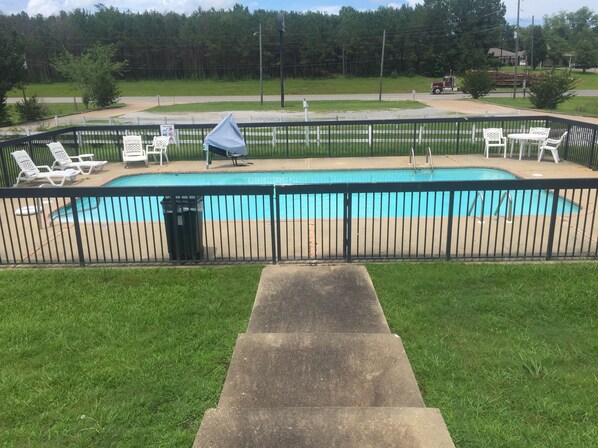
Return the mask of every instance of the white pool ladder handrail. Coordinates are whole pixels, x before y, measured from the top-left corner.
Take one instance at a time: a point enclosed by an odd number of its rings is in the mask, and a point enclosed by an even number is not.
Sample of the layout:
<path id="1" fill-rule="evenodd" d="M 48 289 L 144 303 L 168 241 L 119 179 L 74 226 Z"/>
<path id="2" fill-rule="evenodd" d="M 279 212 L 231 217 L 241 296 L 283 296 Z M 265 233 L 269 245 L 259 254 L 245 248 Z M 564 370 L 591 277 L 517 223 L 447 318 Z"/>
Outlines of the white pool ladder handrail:
<path id="1" fill-rule="evenodd" d="M 426 157 L 426 163 L 429 167 L 430 165 L 431 170 L 434 170 L 433 159 L 431 149 L 432 148 L 428 147 Z"/>
<path id="2" fill-rule="evenodd" d="M 467 215 L 467 216 L 471 216 L 472 212 L 474 210 L 479 198 L 481 204 L 480 209 L 480 213 L 478 223 L 482 224 L 484 223 L 483 219 L 484 215 L 483 216 L 484 210 L 484 195 L 482 192 L 478 191 L 475 197 L 472 201 L 468 210 Z"/>
<path id="3" fill-rule="evenodd" d="M 511 193 L 509 191 L 505 191 L 502 195 L 495 210 L 493 216 L 494 214 L 495 219 L 498 219 L 500 215 L 500 208 L 505 199 L 507 200 L 507 213 L 505 214 L 506 222 L 511 224 L 513 221 L 513 201 Z"/>
<path id="4" fill-rule="evenodd" d="M 415 153 L 413 147 L 411 147 L 410 151 L 409 162 L 409 166 L 410 164 L 413 168 L 415 172 L 416 170 L 416 164 Z"/>

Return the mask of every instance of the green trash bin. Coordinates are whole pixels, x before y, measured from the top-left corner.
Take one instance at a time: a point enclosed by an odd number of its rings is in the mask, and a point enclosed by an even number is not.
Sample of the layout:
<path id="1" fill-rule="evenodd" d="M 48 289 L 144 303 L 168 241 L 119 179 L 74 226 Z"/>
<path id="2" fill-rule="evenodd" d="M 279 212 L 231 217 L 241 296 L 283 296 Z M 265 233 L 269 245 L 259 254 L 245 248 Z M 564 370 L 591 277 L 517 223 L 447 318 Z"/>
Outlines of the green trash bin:
<path id="1" fill-rule="evenodd" d="M 203 221 L 203 196 L 165 196 L 161 202 L 164 218 L 168 249 L 171 260 L 196 260 L 201 259 L 203 251 L 202 231 Z"/>

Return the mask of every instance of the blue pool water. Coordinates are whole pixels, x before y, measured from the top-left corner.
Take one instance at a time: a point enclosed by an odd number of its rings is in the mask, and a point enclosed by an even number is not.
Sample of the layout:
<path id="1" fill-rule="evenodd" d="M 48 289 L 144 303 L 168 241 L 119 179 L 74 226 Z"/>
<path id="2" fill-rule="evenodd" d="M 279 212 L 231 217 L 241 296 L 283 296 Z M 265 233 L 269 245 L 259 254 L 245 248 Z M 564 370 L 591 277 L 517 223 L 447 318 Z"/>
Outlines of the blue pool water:
<path id="1" fill-rule="evenodd" d="M 475 168 L 439 168 L 434 170 L 423 169 L 415 171 L 406 169 L 394 170 L 352 170 L 318 171 L 267 172 L 199 173 L 165 174 L 151 174 L 123 177 L 110 182 L 106 186 L 159 186 L 198 185 L 269 185 L 351 183 L 390 182 L 450 181 L 509 179 L 516 179 L 517 177 L 503 170 Z"/>
<path id="2" fill-rule="evenodd" d="M 517 179 L 514 175 L 502 170 L 474 168 L 445 169 L 430 170 L 383 170 L 263 172 L 156 174 L 138 175 L 123 177 L 110 182 L 106 186 L 152 186 L 211 185 L 271 185 L 395 182 L 450 181 Z M 353 193 L 353 218 L 380 217 L 448 216 L 449 193 L 404 193 Z M 137 198 L 81 199 L 79 205 L 80 219 L 90 222 L 163 221 L 160 197 Z M 269 199 L 262 196 L 206 196 L 204 200 L 204 219 L 242 220 L 247 219 L 270 219 Z M 281 219 L 294 218 L 343 218 L 343 194 L 280 196 Z M 544 191 L 510 190 L 514 215 L 550 215 L 552 194 Z M 471 203 L 477 201 L 476 210 L 471 214 L 488 216 L 494 214 L 499 207 L 499 214 L 504 216 L 507 212 L 507 200 L 499 206 L 501 193 L 484 192 L 483 214 L 480 209 L 482 203 L 474 193 L 457 193 L 455 195 L 455 214 L 462 216 L 467 214 Z M 568 201 L 560 199 L 558 213 L 577 212 L 577 207 Z M 64 210 L 60 216 L 68 219 L 70 210 Z"/>

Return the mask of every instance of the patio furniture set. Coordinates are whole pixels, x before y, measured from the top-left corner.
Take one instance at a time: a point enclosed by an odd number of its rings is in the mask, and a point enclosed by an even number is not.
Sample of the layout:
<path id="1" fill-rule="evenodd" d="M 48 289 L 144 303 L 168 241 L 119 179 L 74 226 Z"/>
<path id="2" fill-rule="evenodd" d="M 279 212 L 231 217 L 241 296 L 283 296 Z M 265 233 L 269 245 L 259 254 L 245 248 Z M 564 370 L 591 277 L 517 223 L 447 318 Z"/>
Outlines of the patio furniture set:
<path id="1" fill-rule="evenodd" d="M 484 154 L 487 159 L 492 148 L 497 148 L 504 153 L 503 157 L 507 158 L 507 152 L 508 140 L 510 140 L 510 157 L 513 156 L 514 147 L 516 142 L 519 142 L 519 160 L 521 160 L 527 149 L 527 157 L 531 155 L 532 147 L 537 147 L 538 151 L 537 156 L 538 163 L 542 160 L 546 152 L 551 153 L 555 163 L 559 163 L 560 159 L 558 150 L 567 135 L 567 132 L 563 133 L 558 139 L 553 139 L 549 137 L 550 133 L 550 128 L 538 127 L 531 127 L 528 132 L 516 133 L 508 134 L 505 138 L 502 128 L 487 128 L 483 129 L 483 134 L 485 142 Z"/>
<path id="2" fill-rule="evenodd" d="M 155 161 L 159 155 L 160 165 L 162 165 L 164 158 L 168 164 L 169 162 L 167 151 L 170 140 L 170 136 L 154 136 L 151 144 L 144 146 L 140 135 L 128 135 L 123 137 L 123 146 L 122 155 L 125 168 L 127 168 L 129 162 L 144 162 L 147 167 L 148 165 L 148 156 L 152 155 Z"/>

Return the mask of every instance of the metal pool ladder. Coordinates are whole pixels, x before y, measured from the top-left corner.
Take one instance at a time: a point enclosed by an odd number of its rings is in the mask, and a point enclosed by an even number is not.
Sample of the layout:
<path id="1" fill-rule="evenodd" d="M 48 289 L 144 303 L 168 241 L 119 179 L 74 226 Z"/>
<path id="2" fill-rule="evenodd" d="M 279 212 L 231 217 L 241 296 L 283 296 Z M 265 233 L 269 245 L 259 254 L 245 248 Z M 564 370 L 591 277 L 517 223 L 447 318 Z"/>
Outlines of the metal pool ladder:
<path id="1" fill-rule="evenodd" d="M 432 154 L 431 149 L 429 146 L 427 151 L 426 158 L 426 163 L 431 169 L 433 172 L 434 168 Z"/>
<path id="2" fill-rule="evenodd" d="M 416 171 L 416 164 L 415 153 L 413 147 L 411 147 L 410 152 L 409 161 L 409 165 L 411 165 L 412 166 L 414 171 Z"/>
<path id="3" fill-rule="evenodd" d="M 483 212 L 484 214 L 484 196 L 482 192 L 478 191 L 475 197 L 472 201 L 468 210 L 467 216 L 471 216 L 472 212 L 473 211 L 474 211 L 479 198 L 480 204 L 480 214 L 478 219 L 478 223 L 482 224 L 484 223 L 483 216 L 484 218 Z"/>
<path id="4" fill-rule="evenodd" d="M 507 204 L 507 211 L 505 215 L 506 221 L 508 223 L 513 223 L 513 202 L 512 197 L 509 191 L 505 191 L 502 195 L 494 212 L 495 219 L 498 219 L 500 215 L 500 208 L 506 198 Z"/>

